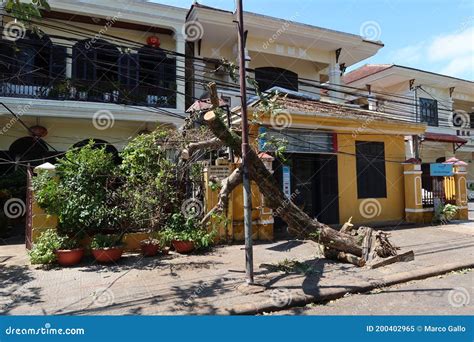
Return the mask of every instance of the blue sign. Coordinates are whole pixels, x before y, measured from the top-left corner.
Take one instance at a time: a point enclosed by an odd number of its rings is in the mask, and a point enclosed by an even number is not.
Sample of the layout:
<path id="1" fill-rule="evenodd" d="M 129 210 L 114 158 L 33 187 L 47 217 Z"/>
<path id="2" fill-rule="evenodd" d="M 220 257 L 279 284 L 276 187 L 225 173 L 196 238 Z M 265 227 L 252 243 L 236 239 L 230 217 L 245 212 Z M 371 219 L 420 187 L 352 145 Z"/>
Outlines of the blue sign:
<path id="1" fill-rule="evenodd" d="M 282 184 L 283 188 L 283 191 L 286 197 L 289 198 L 291 197 L 291 180 L 290 167 L 288 166 L 283 166 L 282 168 L 283 180 Z"/>
<path id="2" fill-rule="evenodd" d="M 453 164 L 452 164 L 433 163 L 435 164 L 430 164 L 430 175 L 433 176 L 453 176 Z"/>

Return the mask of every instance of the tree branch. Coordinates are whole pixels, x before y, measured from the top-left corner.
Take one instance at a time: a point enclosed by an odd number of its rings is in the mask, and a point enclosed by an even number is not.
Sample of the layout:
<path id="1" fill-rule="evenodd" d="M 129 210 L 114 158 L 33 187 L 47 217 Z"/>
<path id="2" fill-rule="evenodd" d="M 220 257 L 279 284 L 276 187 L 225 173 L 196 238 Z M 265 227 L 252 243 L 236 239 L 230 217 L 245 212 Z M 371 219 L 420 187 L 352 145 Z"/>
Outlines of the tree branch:
<path id="1" fill-rule="evenodd" d="M 240 167 L 232 172 L 228 177 L 221 181 L 221 187 L 218 198 L 218 203 L 214 207 L 214 208 L 209 211 L 201 221 L 201 224 L 205 224 L 208 222 L 212 215 L 220 213 L 227 213 L 230 196 L 232 192 L 238 185 L 242 183 L 242 171 Z"/>

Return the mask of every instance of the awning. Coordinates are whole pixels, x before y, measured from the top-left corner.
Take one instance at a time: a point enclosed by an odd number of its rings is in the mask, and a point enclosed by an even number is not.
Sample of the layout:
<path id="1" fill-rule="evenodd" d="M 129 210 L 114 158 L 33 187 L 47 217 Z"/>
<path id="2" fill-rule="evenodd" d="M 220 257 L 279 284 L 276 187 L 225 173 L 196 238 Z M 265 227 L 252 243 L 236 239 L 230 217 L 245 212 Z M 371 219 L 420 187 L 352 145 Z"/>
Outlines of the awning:
<path id="1" fill-rule="evenodd" d="M 468 141 L 459 137 L 455 135 L 436 133 L 428 133 L 428 132 L 424 134 L 424 140 L 429 141 L 443 142 L 450 143 L 462 144 L 466 144 Z"/>
<path id="2" fill-rule="evenodd" d="M 453 152 L 455 152 L 461 147 L 468 142 L 468 141 L 459 137 L 455 135 L 446 134 L 438 133 L 430 133 L 428 132 L 424 134 L 424 141 L 429 141 L 445 143 L 452 143 L 453 145 Z"/>

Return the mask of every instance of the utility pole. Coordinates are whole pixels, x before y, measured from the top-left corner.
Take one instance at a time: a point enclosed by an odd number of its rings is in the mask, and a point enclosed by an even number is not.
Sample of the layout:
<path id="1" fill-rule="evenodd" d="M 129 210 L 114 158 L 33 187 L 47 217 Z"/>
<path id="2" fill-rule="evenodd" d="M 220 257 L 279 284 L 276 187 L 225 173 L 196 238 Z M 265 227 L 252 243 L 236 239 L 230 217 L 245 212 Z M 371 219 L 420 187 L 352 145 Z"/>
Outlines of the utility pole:
<path id="1" fill-rule="evenodd" d="M 237 4 L 238 30 L 239 63 L 240 83 L 241 107 L 242 137 L 242 158 L 243 180 L 244 221 L 245 247 L 246 271 L 247 284 L 254 284 L 253 260 L 252 221 L 251 187 L 250 182 L 248 166 L 248 155 L 249 143 L 248 124 L 246 87 L 245 44 L 243 14 L 243 8 L 242 0 L 236 0 Z"/>

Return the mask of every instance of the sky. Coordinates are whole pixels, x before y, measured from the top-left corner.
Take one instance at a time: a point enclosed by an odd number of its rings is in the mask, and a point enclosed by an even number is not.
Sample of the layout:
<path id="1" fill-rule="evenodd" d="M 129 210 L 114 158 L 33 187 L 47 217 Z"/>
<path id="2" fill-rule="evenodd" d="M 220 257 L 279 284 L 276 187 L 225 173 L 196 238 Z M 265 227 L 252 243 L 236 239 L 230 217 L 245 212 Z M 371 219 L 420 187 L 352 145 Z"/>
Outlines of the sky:
<path id="1" fill-rule="evenodd" d="M 348 71 L 365 63 L 386 64 L 397 64 L 470 80 L 474 82 L 474 0 L 244 0 L 244 10 L 340 31 L 364 36 L 381 40 L 385 45 L 376 55 L 348 69 Z M 202 0 L 198 3 L 229 10 L 235 10 L 235 0 Z M 189 8 L 193 0 L 154 0 L 154 2 Z"/>

